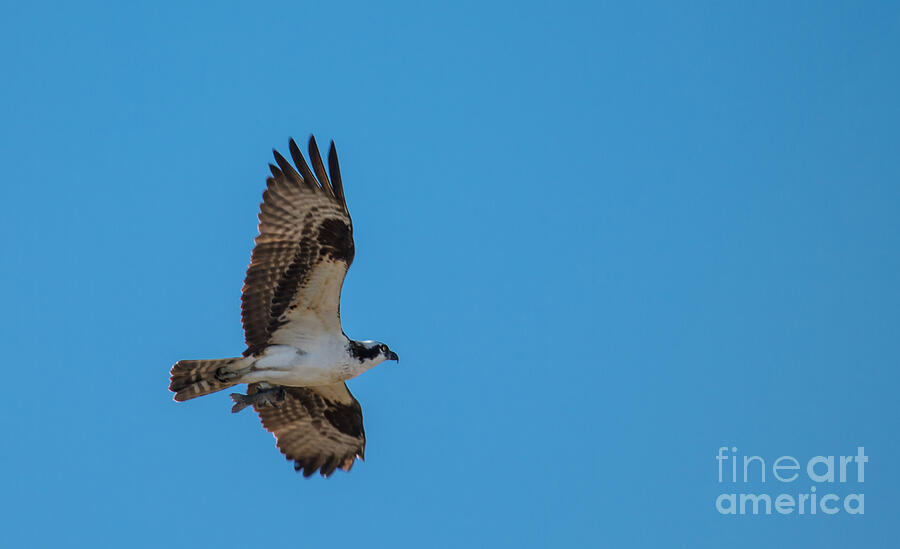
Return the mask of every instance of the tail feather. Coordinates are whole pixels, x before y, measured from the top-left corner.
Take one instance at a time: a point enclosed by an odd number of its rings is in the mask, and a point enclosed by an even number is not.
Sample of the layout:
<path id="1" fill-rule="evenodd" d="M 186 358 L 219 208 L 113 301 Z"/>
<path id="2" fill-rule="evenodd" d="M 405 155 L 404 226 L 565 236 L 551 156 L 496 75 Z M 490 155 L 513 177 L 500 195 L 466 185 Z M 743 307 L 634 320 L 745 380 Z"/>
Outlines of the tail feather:
<path id="1" fill-rule="evenodd" d="M 228 388 L 240 383 L 240 378 L 237 376 L 227 381 L 221 381 L 217 373 L 223 367 L 230 372 L 239 369 L 245 358 L 230 358 L 226 359 L 196 360 L 186 360 L 178 361 L 172 368 L 170 372 L 171 380 L 169 389 L 176 393 L 173 400 L 184 401 Z"/>

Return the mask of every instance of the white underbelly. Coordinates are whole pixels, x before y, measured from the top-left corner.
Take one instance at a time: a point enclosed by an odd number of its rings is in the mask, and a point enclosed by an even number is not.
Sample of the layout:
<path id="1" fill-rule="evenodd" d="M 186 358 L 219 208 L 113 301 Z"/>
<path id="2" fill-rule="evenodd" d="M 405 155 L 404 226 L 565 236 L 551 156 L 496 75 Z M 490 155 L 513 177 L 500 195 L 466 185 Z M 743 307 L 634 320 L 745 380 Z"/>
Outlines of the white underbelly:
<path id="1" fill-rule="evenodd" d="M 305 351 L 287 346 L 272 346 L 253 365 L 250 373 L 241 377 L 243 382 L 252 383 L 264 381 L 275 384 L 297 387 L 323 385 L 341 382 L 351 378 L 356 374 L 346 362 L 346 354 L 342 345 L 326 344 L 309 351 Z"/>
<path id="2" fill-rule="evenodd" d="M 259 370 L 251 373 L 251 377 L 259 378 L 249 382 L 264 381 L 274 384 L 299 387 L 308 386 L 326 385 L 340 382 L 354 377 L 343 370 L 324 368 L 306 365 L 297 365 L 289 368 Z"/>

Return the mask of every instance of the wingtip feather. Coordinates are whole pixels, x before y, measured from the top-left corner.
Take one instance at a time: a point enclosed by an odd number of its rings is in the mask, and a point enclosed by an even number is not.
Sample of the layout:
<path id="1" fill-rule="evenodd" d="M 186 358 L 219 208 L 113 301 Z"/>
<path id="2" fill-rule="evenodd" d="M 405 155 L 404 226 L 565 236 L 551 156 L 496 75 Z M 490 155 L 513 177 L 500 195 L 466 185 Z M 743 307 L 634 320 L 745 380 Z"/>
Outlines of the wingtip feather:
<path id="1" fill-rule="evenodd" d="M 284 175 L 282 171 L 277 167 L 273 164 L 269 163 L 269 168 L 273 176 L 276 180 L 284 178 Z"/>
<path id="2" fill-rule="evenodd" d="M 332 140 L 330 144 L 328 156 L 328 165 L 333 189 L 335 197 L 341 202 L 345 210 L 347 209 L 342 182 L 337 152 L 335 142 Z"/>
<path id="3" fill-rule="evenodd" d="M 308 146 L 310 161 L 312 165 L 321 186 L 325 190 L 330 194 L 334 195 L 329 178 L 324 166 L 314 135 L 311 135 Z"/>
<path id="4" fill-rule="evenodd" d="M 301 182 L 301 176 L 295 169 L 277 150 L 273 149 L 273 155 L 282 173 L 294 182 L 299 183 Z"/>
<path id="5" fill-rule="evenodd" d="M 317 182 L 315 177 L 309 167 L 294 139 L 292 137 L 289 141 L 289 151 L 295 164 L 300 172 L 304 181 L 310 188 L 315 189 L 319 188 L 319 184 Z"/>

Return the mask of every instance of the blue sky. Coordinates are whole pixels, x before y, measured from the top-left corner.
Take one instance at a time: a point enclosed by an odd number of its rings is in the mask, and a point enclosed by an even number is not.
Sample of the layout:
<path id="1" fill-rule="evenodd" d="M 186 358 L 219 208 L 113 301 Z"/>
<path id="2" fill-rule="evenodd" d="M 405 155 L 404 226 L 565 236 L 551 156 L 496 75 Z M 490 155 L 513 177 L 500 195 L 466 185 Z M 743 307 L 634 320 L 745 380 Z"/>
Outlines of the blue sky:
<path id="1" fill-rule="evenodd" d="M 891 3 L 558 3 L 457 1 L 450 3 L 207 3 L 175 7 L 152 3 L 7 3 L 0 18 L 3 199 L 0 203 L 2 338 L 8 379 L 0 418 L 3 545 L 179 547 L 257 543 L 329 547 L 756 546 L 893 547 L 900 488 L 897 395 L 900 256 L 900 8 Z M 358 251 L 342 296 L 344 328 L 352 338 L 384 340 L 402 356 L 350 382 L 365 414 L 368 461 L 326 480 L 297 477 L 250 412 L 231 416 L 226 393 L 176 405 L 167 390 L 167 370 L 177 359 L 233 356 L 244 350 L 238 303 L 271 151 L 311 133 L 338 144 Z M 865 493 L 865 515 L 721 516 L 714 505 L 719 493 L 809 493 L 812 482 L 719 484 L 715 456 L 721 445 L 764 458 L 851 455 L 862 445 L 869 457 L 864 483 L 818 484 L 818 493 Z"/>

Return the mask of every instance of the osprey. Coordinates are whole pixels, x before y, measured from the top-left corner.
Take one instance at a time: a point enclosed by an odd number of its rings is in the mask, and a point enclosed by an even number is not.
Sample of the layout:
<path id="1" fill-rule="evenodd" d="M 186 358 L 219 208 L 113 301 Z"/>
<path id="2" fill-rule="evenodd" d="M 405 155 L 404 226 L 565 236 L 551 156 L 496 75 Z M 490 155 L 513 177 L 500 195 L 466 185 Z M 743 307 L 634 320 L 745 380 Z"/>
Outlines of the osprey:
<path id="1" fill-rule="evenodd" d="M 171 369 L 170 388 L 176 401 L 184 401 L 247 382 L 247 394 L 232 393 L 234 414 L 251 405 L 260 416 L 263 427 L 274 435 L 279 450 L 307 477 L 318 471 L 327 478 L 338 468 L 349 471 L 357 457 L 364 458 L 365 439 L 361 407 L 344 382 L 387 360 L 397 361 L 399 356 L 381 342 L 350 340 L 342 330 L 340 316 L 340 293 L 345 276 L 354 256 L 352 225 L 345 199 L 335 146 L 332 141 L 328 157 L 329 178 L 313 136 L 309 141 L 311 170 L 293 139 L 289 140 L 289 150 L 297 169 L 275 150 L 276 165 L 269 165 L 273 177 L 268 178 L 259 213 L 259 231 L 242 291 L 242 320 L 247 348 L 241 357 L 220 359 L 178 361 Z"/>

